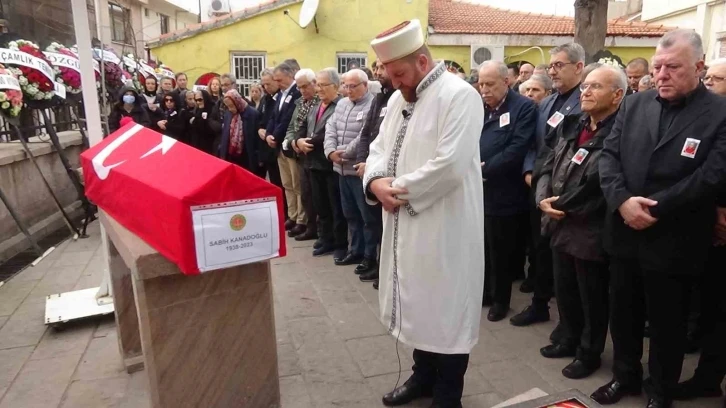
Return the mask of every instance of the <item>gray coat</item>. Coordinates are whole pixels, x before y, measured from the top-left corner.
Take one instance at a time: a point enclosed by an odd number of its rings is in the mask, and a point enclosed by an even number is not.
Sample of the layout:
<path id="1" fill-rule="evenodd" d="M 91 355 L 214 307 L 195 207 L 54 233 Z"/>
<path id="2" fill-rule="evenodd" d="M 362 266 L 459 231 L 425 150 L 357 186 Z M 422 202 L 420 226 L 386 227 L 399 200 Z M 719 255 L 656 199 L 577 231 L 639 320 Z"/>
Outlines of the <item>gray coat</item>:
<path id="1" fill-rule="evenodd" d="M 366 120 L 373 98 L 372 93 L 366 93 L 366 95 L 356 102 L 352 102 L 349 98 L 345 98 L 339 101 L 332 116 L 326 125 L 326 131 L 324 147 L 325 156 L 329 158 L 330 154 L 338 150 L 346 150 L 342 156 L 344 160 L 342 165 L 333 163 L 334 171 L 343 176 L 352 176 L 356 175 L 356 170 L 352 167 L 355 165 L 356 151 L 360 133 Z"/>

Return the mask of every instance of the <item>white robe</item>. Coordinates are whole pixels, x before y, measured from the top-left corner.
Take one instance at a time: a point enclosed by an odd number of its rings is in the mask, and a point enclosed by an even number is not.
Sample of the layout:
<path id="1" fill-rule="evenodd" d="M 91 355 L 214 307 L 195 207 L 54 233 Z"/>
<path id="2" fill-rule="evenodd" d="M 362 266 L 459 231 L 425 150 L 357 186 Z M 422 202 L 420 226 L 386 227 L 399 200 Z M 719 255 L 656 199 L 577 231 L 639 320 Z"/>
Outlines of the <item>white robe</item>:
<path id="1" fill-rule="evenodd" d="M 418 101 L 413 104 L 407 103 L 399 91 L 392 95 L 378 136 L 371 145 L 364 178 L 364 190 L 375 178 L 394 177 L 393 186 L 408 189 L 408 194 L 398 197 L 409 202 L 395 213 L 383 212 L 383 239 L 381 247 L 379 299 L 382 321 L 392 335 L 411 347 L 426 351 L 444 354 L 467 354 L 478 341 L 484 278 L 484 214 L 479 142 L 484 116 L 482 100 L 473 87 L 447 71 L 441 62 L 417 87 Z M 368 193 L 369 204 L 376 197 Z"/>

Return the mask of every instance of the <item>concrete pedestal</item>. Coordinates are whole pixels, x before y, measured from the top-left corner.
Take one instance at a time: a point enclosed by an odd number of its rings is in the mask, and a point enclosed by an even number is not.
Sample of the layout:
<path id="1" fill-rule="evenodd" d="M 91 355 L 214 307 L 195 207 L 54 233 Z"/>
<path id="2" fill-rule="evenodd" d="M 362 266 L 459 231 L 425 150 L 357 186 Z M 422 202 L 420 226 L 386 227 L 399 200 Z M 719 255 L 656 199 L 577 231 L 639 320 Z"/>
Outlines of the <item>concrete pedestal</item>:
<path id="1" fill-rule="evenodd" d="M 209 272 L 198 276 L 183 276 L 178 268 L 101 210 L 101 220 L 108 234 L 114 301 L 120 349 L 129 372 L 145 367 L 148 374 L 153 408 L 210 407 L 231 407 L 270 408 L 280 406 L 280 398 L 272 292 L 269 261 Z"/>

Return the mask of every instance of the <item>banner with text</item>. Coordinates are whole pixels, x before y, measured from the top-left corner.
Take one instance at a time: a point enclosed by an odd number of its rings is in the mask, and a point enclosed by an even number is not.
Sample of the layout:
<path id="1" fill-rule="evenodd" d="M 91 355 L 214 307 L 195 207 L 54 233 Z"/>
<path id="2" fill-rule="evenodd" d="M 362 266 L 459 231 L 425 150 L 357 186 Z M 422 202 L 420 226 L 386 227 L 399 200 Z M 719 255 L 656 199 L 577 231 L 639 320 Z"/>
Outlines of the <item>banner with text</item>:
<path id="1" fill-rule="evenodd" d="M 55 75 L 51 66 L 43 60 L 21 51 L 12 50 L 10 49 L 0 48 L 0 63 L 19 65 L 38 70 L 50 80 L 54 82 Z"/>

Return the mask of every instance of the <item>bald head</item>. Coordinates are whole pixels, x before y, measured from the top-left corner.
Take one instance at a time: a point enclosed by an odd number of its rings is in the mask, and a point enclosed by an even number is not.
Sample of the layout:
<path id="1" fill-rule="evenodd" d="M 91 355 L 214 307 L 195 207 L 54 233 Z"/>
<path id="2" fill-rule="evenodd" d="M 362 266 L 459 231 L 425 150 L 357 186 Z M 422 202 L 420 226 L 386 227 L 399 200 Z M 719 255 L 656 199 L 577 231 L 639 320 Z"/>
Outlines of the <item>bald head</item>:
<path id="1" fill-rule="evenodd" d="M 526 63 L 522 65 L 521 65 L 519 69 L 519 76 L 518 80 L 521 82 L 524 82 L 530 79 L 534 72 L 535 67 L 532 64 Z"/>

